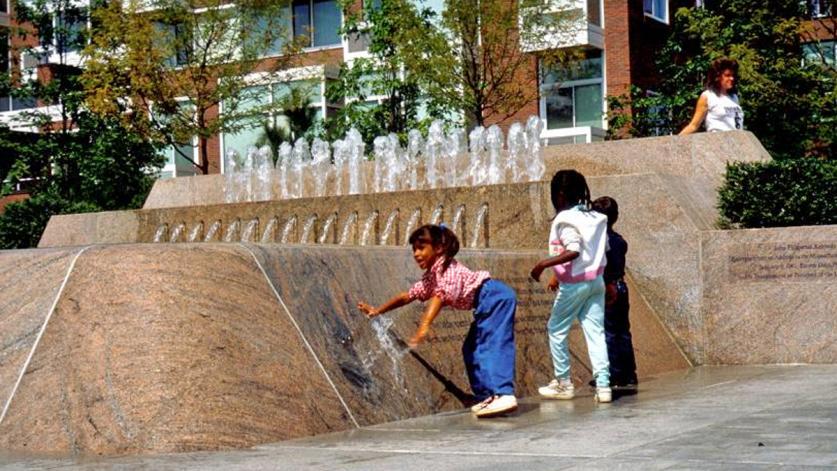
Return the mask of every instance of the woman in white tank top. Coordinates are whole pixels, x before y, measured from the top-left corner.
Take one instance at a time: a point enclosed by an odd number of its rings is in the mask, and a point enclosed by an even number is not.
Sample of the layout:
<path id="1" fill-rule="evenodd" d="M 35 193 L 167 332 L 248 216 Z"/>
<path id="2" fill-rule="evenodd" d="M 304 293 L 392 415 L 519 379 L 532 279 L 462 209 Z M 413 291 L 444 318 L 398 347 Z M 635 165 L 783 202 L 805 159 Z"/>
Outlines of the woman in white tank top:
<path id="1" fill-rule="evenodd" d="M 713 61 L 707 74 L 706 89 L 699 97 L 695 111 L 691 121 L 679 134 L 683 135 L 690 134 L 697 131 L 703 122 L 706 131 L 726 131 L 743 129 L 743 111 L 739 104 L 736 92 L 736 85 L 738 69 L 737 61 L 725 58 L 721 58 Z"/>

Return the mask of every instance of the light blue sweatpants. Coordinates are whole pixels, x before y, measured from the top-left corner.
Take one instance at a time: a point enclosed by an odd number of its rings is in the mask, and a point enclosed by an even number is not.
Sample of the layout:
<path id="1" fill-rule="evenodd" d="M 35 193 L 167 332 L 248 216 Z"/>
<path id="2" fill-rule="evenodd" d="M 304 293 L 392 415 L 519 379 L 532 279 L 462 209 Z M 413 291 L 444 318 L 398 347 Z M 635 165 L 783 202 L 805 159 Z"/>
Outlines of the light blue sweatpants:
<path id="1" fill-rule="evenodd" d="M 560 283 L 548 325 L 549 343 L 553 361 L 555 379 L 570 379 L 570 361 L 567 337 L 574 319 L 578 318 L 584 334 L 597 387 L 608 387 L 610 382 L 608 355 L 604 331 L 604 308 L 605 286 L 601 275 L 594 280 L 575 283 Z"/>

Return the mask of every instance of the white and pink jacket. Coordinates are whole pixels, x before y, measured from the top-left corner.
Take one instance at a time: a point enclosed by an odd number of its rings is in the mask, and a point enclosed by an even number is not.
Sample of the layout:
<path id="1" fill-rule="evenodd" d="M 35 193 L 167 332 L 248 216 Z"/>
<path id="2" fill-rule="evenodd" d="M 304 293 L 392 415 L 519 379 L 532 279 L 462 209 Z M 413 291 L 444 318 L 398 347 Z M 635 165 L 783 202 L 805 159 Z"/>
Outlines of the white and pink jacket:
<path id="1" fill-rule="evenodd" d="M 578 252 L 580 256 L 571 261 L 554 267 L 559 283 L 577 283 L 585 281 L 590 281 L 603 274 L 606 263 L 607 225 L 607 220 L 606 216 L 579 205 L 560 212 L 553 220 L 551 227 L 549 241 L 549 256 L 556 256 L 568 250 Z"/>

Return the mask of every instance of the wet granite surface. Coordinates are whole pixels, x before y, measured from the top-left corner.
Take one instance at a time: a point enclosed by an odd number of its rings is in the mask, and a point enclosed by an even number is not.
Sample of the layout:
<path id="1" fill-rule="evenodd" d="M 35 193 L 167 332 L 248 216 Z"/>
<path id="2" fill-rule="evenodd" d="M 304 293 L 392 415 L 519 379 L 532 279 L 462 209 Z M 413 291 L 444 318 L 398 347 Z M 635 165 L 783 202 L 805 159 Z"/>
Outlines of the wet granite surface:
<path id="1" fill-rule="evenodd" d="M 470 401 L 459 348 L 470 323 L 470 312 L 444 311 L 433 326 L 434 339 L 407 354 L 401 343 L 414 332 L 421 310 L 417 305 L 371 323 L 354 308 L 358 300 L 380 303 L 421 276 L 408 251 L 402 248 L 206 244 L 186 244 L 93 246 L 79 257 L 0 429 L 0 449 L 65 454 L 113 454 L 176 451 L 238 447 L 460 409 Z M 516 326 L 518 395 L 531 395 L 552 376 L 545 329 L 553 294 L 525 277 L 539 252 L 465 250 L 459 259 L 474 268 L 487 269 L 517 290 L 520 300 Z M 632 319 L 640 377 L 689 366 L 649 307 L 636 297 Z M 583 384 L 591 376 L 580 330 L 576 327 L 570 335 L 574 380 Z M 63 252 L 38 250 L 34 255 Z M 17 254 L 0 252 L 0 259 Z"/>
<path id="2" fill-rule="evenodd" d="M 837 384 L 837 368 L 833 365 L 708 367 L 663 374 L 643 382 L 638 395 L 620 397 L 611 404 L 596 405 L 587 391 L 573 401 L 543 401 L 533 398 L 524 400 L 517 414 L 492 420 L 476 420 L 465 410 L 460 410 L 321 436 L 265 445 L 245 450 L 99 459 L 95 458 L 68 459 L 0 454 L 0 469 L 22 471 L 45 469 L 99 470 L 103 469 L 214 470 L 308 469 L 313 470 L 414 470 L 441 469 L 464 470 L 503 469 L 549 470 L 628 469 L 675 470 L 750 470 L 837 469 L 837 447 L 834 440 L 837 410 L 831 395 Z"/>

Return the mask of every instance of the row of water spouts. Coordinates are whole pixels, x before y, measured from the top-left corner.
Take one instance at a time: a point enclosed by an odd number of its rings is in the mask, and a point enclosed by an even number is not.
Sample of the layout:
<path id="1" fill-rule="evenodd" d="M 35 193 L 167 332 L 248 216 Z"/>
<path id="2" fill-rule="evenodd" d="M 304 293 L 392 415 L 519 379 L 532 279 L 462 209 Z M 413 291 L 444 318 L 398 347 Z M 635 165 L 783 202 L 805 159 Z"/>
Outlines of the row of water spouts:
<path id="1" fill-rule="evenodd" d="M 505 140 L 500 126 L 494 125 L 486 129 L 481 126 L 474 128 L 467 136 L 463 129 L 453 129 L 446 133 L 441 121 L 433 121 L 426 138 L 417 130 L 409 130 L 406 148 L 395 134 L 374 138 L 371 156 L 366 154 L 366 147 L 359 132 L 352 128 L 344 138 L 330 143 L 315 138 L 311 144 L 301 137 L 292 144 L 284 141 L 280 146 L 275 164 L 270 146 L 258 148 L 251 146 L 243 157 L 232 149 L 225 155 L 225 201 L 229 203 L 335 195 L 358 194 L 524 182 L 541 180 L 545 171 L 540 135 L 543 130 L 543 120 L 531 115 L 525 126 L 513 122 Z M 371 181 L 367 180 L 363 164 L 367 160 L 373 168 Z"/>
<path id="2" fill-rule="evenodd" d="M 167 224 L 162 224 L 157 227 L 153 239 L 154 243 L 169 242 L 209 242 L 218 240 L 226 242 L 292 243 L 291 236 L 299 222 L 297 216 L 293 215 L 287 219 L 281 229 L 277 218 L 271 218 L 259 236 L 259 218 L 250 219 L 242 228 L 241 221 L 237 219 L 231 222 L 222 233 L 221 221 L 215 221 L 204 231 L 203 222 L 199 222 L 187 230 L 186 223 L 179 223 L 170 228 Z M 374 240 L 373 230 L 380 213 L 376 210 L 367 215 L 359 235 L 358 245 L 390 245 L 392 236 L 400 211 L 394 210 L 388 215 L 378 241 Z M 332 213 L 324 220 L 318 236 L 313 231 L 318 218 L 317 214 L 308 216 L 302 224 L 299 243 L 329 243 L 332 228 L 337 222 L 337 213 Z M 484 225 L 488 210 L 488 204 L 482 204 L 477 211 L 472 230 L 467 234 L 471 236 L 469 247 L 478 247 L 480 236 L 484 231 Z M 358 222 L 358 214 L 352 211 L 343 223 L 337 243 L 343 245 L 349 243 L 349 239 Z M 466 235 L 463 218 L 465 211 L 465 205 L 459 205 L 454 212 L 450 221 L 451 228 L 462 236 Z M 405 227 L 405 240 L 419 224 L 421 209 L 415 209 L 410 216 Z M 440 222 L 444 206 L 439 204 L 431 214 L 429 222 L 436 224 Z"/>

